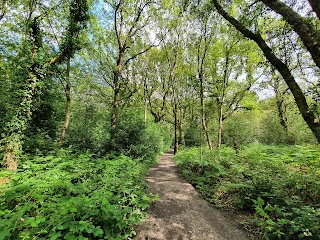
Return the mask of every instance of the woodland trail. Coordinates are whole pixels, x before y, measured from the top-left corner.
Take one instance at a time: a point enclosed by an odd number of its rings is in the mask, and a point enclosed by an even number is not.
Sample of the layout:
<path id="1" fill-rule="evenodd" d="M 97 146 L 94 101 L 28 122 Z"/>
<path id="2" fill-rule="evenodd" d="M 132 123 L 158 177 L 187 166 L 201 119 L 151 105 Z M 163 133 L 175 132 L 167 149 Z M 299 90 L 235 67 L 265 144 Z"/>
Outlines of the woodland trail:
<path id="1" fill-rule="evenodd" d="M 172 159 L 172 152 L 167 152 L 160 159 L 158 166 L 150 169 L 147 178 L 150 193 L 159 194 L 160 200 L 155 202 L 150 208 L 148 214 L 148 218 L 142 222 L 138 229 L 135 240 L 223 240 L 240 240 L 249 239 L 245 231 L 238 227 L 233 218 L 220 210 L 215 208 L 202 198 L 192 185 L 188 183 L 178 175 L 176 166 Z"/>

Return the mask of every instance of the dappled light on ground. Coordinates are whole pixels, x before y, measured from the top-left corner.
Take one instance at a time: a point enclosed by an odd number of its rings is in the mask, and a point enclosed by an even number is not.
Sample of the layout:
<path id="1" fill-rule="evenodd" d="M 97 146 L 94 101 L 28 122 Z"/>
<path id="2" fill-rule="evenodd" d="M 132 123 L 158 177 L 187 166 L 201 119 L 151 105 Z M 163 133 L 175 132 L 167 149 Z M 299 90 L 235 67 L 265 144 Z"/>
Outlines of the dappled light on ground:
<path id="1" fill-rule="evenodd" d="M 161 158 L 158 166 L 150 169 L 147 179 L 150 193 L 159 194 L 160 200 L 154 203 L 150 209 L 148 218 L 142 222 L 135 240 L 142 240 L 148 239 L 159 240 L 171 240 L 175 239 L 184 240 L 190 239 L 195 240 L 227 239 L 234 240 L 248 239 L 246 233 L 235 224 L 232 219 L 223 212 L 213 207 L 209 203 L 202 199 L 192 185 L 188 183 L 178 176 L 174 162 L 173 162 L 171 153 L 166 153 Z"/>

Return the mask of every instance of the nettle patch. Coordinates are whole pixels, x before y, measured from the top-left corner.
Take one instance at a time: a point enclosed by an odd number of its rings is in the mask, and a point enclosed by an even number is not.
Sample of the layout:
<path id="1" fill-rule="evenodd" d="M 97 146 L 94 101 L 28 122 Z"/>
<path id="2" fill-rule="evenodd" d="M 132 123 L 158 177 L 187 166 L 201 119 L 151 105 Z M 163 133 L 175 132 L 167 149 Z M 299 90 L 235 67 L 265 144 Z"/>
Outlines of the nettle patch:
<path id="1" fill-rule="evenodd" d="M 21 163 L 21 168 L 17 174 L 11 176 L 10 183 L 0 186 L 0 239 L 91 239 L 126 239 L 134 234 L 134 228 L 145 215 L 143 211 L 154 198 L 146 195 L 144 191 L 145 187 L 144 176 L 147 168 L 143 163 L 125 156 L 96 158 L 89 154 L 73 155 L 66 152 L 62 152 L 57 156 L 37 157 L 33 159 L 27 159 Z"/>

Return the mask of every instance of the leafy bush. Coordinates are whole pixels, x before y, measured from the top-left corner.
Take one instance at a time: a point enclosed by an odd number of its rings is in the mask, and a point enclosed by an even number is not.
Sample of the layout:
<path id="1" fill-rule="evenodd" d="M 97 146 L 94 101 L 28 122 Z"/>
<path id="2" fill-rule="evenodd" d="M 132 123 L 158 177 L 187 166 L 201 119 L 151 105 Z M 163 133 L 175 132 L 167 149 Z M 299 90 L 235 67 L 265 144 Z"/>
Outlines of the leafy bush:
<path id="1" fill-rule="evenodd" d="M 196 122 L 198 121 L 193 121 L 188 127 L 185 132 L 185 137 L 184 135 L 185 141 L 185 145 L 188 147 L 196 146 L 200 146 L 202 142 L 201 137 L 201 136 L 200 132 L 202 131 L 199 125 L 200 124 Z"/>
<path id="2" fill-rule="evenodd" d="M 233 146 L 234 139 L 239 145 L 245 145 L 256 141 L 256 133 L 258 125 L 257 120 L 257 113 L 254 111 L 246 111 L 244 112 L 238 112 L 234 113 L 231 117 L 226 119 L 225 122 L 223 138 L 224 143 L 228 145 L 229 146 Z"/>
<path id="3" fill-rule="evenodd" d="M 90 150 L 90 151 L 98 154 L 102 153 L 107 143 L 110 136 L 109 135 L 109 114 L 107 110 L 101 108 L 101 106 L 94 105 L 94 103 L 90 102 L 83 105 L 77 102 L 73 105 L 78 105 L 73 108 L 75 109 L 71 116 L 70 125 L 67 131 L 65 142 L 64 146 L 71 146 L 75 149 L 86 150 Z"/>
<path id="4" fill-rule="evenodd" d="M 135 158 L 154 159 L 160 153 L 169 148 L 171 142 L 169 134 L 167 132 L 160 128 L 160 126 L 150 121 L 148 121 L 145 125 L 142 113 L 138 111 L 129 109 L 121 112 L 120 119 L 116 135 L 116 143 L 117 147 L 116 151 Z"/>
<path id="5" fill-rule="evenodd" d="M 198 189 L 204 196 L 217 205 L 225 208 L 243 210 L 253 213 L 252 221 L 248 225 L 253 224 L 260 229 L 261 234 L 267 239 L 301 239 L 305 238 L 316 239 L 320 234 L 320 185 L 319 181 L 320 173 L 320 152 L 318 147 L 304 146 L 271 146 L 251 145 L 243 148 L 238 155 L 230 148 L 222 148 L 211 152 L 205 151 L 201 159 L 199 149 L 195 148 L 181 152 L 175 157 L 180 173 Z"/>
<path id="6" fill-rule="evenodd" d="M 133 228 L 145 215 L 143 211 L 152 199 L 144 194 L 146 166 L 137 161 L 122 155 L 115 158 L 111 156 L 104 158 L 96 158 L 89 154 L 73 155 L 66 151 L 62 151 L 58 156 L 37 157 L 33 159 L 24 160 L 21 164 L 21 170 L 16 174 L 11 176 L 11 182 L 0 187 L 0 239 L 112 239 L 126 239 L 134 234 Z"/>

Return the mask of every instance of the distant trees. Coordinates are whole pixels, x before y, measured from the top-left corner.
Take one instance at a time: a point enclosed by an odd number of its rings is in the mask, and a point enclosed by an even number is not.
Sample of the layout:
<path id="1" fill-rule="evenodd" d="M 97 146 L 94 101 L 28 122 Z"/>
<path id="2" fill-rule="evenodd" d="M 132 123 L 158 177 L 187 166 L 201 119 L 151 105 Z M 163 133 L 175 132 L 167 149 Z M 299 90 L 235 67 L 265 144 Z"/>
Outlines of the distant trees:
<path id="1" fill-rule="evenodd" d="M 136 142 L 146 143 L 159 124 L 170 132 L 175 153 L 181 145 L 207 145 L 210 150 L 216 146 L 244 144 L 255 141 L 269 143 L 294 143 L 314 141 L 300 115 L 320 142 L 319 67 L 319 10 L 316 1 L 309 0 L 311 8 L 300 11 L 294 3 L 290 5 L 283 1 L 232 1 L 231 5 L 221 4 L 219 0 L 205 1 L 162 1 L 140 0 L 94 1 L 70 0 L 50 1 L 23 0 L 19 1 L 1 1 L 0 6 L 0 29 L 5 34 L 0 34 L 0 93 L 2 97 L 0 101 L 1 156 L 4 160 L 3 166 L 16 170 L 19 156 L 23 150 L 34 153 L 47 149 L 72 146 L 78 150 L 87 149 L 101 155 L 109 151 L 137 154 L 147 150 Z M 268 93 L 275 93 L 265 98 L 259 85 L 264 86 Z M 89 19 L 89 6 L 95 6 L 92 11 Z M 302 134 L 298 132 L 297 127 L 304 129 Z M 264 56 L 271 65 L 266 64 Z M 277 142 L 272 141 L 277 136 Z"/>

